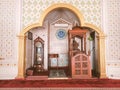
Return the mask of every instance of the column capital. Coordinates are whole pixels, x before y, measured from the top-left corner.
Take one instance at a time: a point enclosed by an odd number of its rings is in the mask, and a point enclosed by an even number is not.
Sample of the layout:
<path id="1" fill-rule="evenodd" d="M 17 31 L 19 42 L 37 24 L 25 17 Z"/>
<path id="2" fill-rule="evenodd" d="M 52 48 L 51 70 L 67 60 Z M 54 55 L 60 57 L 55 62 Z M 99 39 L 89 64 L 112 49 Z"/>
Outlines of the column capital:
<path id="1" fill-rule="evenodd" d="M 96 36 L 98 39 L 104 39 L 108 36 L 102 35 Z"/>
<path id="2" fill-rule="evenodd" d="M 28 36 L 22 35 L 18 35 L 16 36 L 20 39 L 24 39 Z"/>

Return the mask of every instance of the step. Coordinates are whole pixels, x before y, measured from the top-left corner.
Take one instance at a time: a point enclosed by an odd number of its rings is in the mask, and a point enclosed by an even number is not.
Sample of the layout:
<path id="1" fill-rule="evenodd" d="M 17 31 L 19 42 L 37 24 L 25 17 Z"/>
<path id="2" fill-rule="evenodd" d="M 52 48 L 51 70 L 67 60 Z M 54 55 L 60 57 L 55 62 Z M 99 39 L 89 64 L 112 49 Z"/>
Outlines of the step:
<path id="1" fill-rule="evenodd" d="M 48 80 L 48 76 L 28 76 L 27 75 L 26 80 Z"/>

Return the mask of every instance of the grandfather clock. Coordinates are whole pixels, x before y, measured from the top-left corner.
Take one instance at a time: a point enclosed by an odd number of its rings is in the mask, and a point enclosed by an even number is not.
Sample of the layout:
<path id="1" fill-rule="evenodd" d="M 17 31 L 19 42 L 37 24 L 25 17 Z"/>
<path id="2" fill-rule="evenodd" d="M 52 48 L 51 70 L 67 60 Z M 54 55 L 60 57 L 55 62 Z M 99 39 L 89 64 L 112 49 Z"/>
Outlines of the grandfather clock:
<path id="1" fill-rule="evenodd" d="M 34 71 L 36 72 L 40 72 L 44 71 L 44 41 L 39 37 L 37 37 L 34 41 Z"/>

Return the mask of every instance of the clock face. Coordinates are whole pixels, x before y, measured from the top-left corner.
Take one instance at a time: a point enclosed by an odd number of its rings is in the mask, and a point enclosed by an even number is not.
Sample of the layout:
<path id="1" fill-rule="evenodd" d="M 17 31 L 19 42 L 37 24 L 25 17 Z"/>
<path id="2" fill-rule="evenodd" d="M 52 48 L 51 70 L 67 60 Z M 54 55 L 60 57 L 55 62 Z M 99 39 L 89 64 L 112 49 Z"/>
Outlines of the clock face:
<path id="1" fill-rule="evenodd" d="M 66 36 L 66 31 L 63 29 L 59 29 L 58 31 L 57 29 L 56 35 L 58 39 L 64 39 Z"/>

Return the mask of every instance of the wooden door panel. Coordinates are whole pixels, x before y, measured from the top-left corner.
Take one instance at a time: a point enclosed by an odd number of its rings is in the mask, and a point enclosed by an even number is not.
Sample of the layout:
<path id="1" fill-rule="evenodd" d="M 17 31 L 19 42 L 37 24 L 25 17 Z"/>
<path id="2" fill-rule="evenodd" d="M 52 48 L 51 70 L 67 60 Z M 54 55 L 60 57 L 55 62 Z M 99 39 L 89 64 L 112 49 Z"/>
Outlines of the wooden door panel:
<path id="1" fill-rule="evenodd" d="M 86 55 L 86 56 L 82 54 L 80 54 L 72 58 L 72 63 L 71 61 L 72 65 L 71 63 L 72 67 L 72 76 L 78 78 L 80 78 L 81 76 L 81 78 L 85 76 L 86 77 L 91 77 L 91 73 L 89 72 L 91 72 L 89 60 L 89 56 Z"/>

